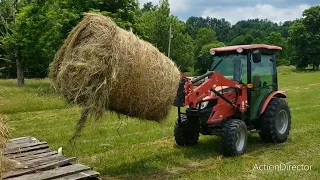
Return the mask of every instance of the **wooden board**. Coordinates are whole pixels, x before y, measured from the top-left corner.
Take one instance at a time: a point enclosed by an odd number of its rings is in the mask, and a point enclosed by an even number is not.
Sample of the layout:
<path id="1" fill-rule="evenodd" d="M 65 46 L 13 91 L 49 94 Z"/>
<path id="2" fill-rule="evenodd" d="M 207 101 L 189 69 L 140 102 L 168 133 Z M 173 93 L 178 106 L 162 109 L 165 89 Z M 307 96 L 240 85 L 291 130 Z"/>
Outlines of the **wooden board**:
<path id="1" fill-rule="evenodd" d="M 16 160 L 20 162 L 22 162 L 32 160 L 41 158 L 51 156 L 59 153 L 56 151 L 48 151 L 50 152 L 46 152 L 34 155 L 30 155 L 25 157 L 17 157 L 13 159 Z"/>
<path id="2" fill-rule="evenodd" d="M 39 140 L 34 137 L 29 136 L 27 137 L 22 137 L 8 140 L 9 145 L 11 143 L 17 143 L 15 144 L 20 143 L 27 143 L 36 142 L 40 142 Z"/>
<path id="3" fill-rule="evenodd" d="M 5 149 L 5 153 L 4 153 L 5 155 L 10 154 L 14 154 L 27 152 L 41 149 L 48 148 L 48 144 L 40 144 L 42 145 L 38 145 L 30 147 L 21 148 L 7 151 Z"/>
<path id="4" fill-rule="evenodd" d="M 46 142 L 31 142 L 33 143 L 29 143 L 13 144 L 8 146 L 7 144 L 7 148 L 6 146 L 5 151 L 9 152 L 12 151 L 18 150 L 24 148 L 32 147 L 41 145 L 45 145 L 48 143 Z"/>
<path id="5" fill-rule="evenodd" d="M 84 165 L 78 164 L 73 165 L 72 162 L 77 159 L 74 157 L 69 158 L 64 156 L 60 154 L 56 151 L 50 149 L 48 144 L 30 136 L 28 136 L 9 140 L 5 150 L 5 156 L 9 159 L 15 160 L 20 163 L 20 169 L 16 169 L 7 173 L 3 174 L 3 179 L 22 179 L 33 179 L 37 180 L 48 179 L 85 179 L 89 178 L 92 179 L 96 179 L 99 177 L 99 173 Z"/>
<path id="6" fill-rule="evenodd" d="M 99 176 L 99 173 L 95 171 L 90 170 L 86 170 L 88 171 L 85 171 L 74 174 L 66 176 L 64 176 L 60 178 L 54 179 L 57 180 L 80 180 L 84 179 L 93 178 Z"/>
<path id="7" fill-rule="evenodd" d="M 20 153 L 14 154 L 6 154 L 6 157 L 10 159 L 16 159 L 22 157 L 28 157 L 34 155 L 36 155 L 49 152 L 53 151 L 47 148 L 45 149 L 35 150 L 33 151 Z"/>
<path id="8" fill-rule="evenodd" d="M 86 166 L 79 164 L 73 164 L 75 165 L 71 165 L 57 168 L 58 169 L 53 169 L 45 171 L 43 171 L 31 174 L 21 176 L 14 178 L 9 179 L 11 180 L 46 180 L 55 178 L 59 178 L 64 176 L 68 176 L 70 175 L 79 173 L 85 171 L 90 170 L 90 168 Z"/>
<path id="9" fill-rule="evenodd" d="M 35 172 L 47 170 L 52 169 L 54 169 L 61 166 L 70 164 L 70 163 L 76 159 L 77 158 L 69 158 L 61 161 L 50 163 L 45 165 L 39 166 L 33 168 L 25 169 L 21 169 L 9 172 L 4 174 L 3 177 L 5 179 L 19 176 L 27 174 L 35 173 Z"/>

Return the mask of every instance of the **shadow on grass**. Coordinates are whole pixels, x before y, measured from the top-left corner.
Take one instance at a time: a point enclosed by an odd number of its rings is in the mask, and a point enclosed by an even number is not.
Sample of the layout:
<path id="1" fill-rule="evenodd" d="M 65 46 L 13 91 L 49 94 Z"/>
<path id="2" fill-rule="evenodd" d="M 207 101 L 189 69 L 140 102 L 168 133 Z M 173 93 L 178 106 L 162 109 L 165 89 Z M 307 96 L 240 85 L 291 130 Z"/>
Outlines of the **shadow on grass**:
<path id="1" fill-rule="evenodd" d="M 211 137 L 199 142 L 196 146 L 185 148 L 183 151 L 184 155 L 186 158 L 199 159 L 199 160 L 203 159 L 212 158 L 220 156 L 224 156 L 221 147 L 221 139 L 218 137 Z M 257 134 L 248 134 L 248 142 L 247 147 L 246 154 L 250 154 L 252 156 L 258 156 L 270 150 L 272 150 L 276 149 L 281 151 L 285 145 L 287 143 L 276 144 L 263 142 Z"/>
<path id="2" fill-rule="evenodd" d="M 223 157 L 222 151 L 220 145 L 220 138 L 216 137 L 209 137 L 201 139 L 198 144 L 192 147 L 181 147 L 174 145 L 174 151 L 167 152 L 165 149 L 163 152 L 156 152 L 151 154 L 146 157 L 140 158 L 135 161 L 123 163 L 117 166 L 106 167 L 105 169 L 99 169 L 101 174 L 108 174 L 109 176 L 104 178 L 119 179 L 175 179 L 180 177 L 184 172 L 188 172 L 197 170 L 201 165 L 198 168 L 196 163 L 194 167 L 192 163 L 210 158 L 214 160 Z M 266 143 L 262 142 L 258 136 L 249 135 L 248 140 L 248 146 L 246 154 L 250 154 L 250 156 L 258 156 L 265 153 L 267 151 L 275 148 L 275 144 Z M 281 150 L 283 146 L 276 146 Z M 243 158 L 247 158 L 244 155 Z"/>
<path id="3" fill-rule="evenodd" d="M 198 160 L 204 159 L 220 156 L 222 152 L 220 145 L 220 138 L 216 137 L 212 137 L 202 140 L 200 139 L 199 143 L 195 146 L 191 147 L 178 147 L 177 145 L 177 148 L 183 148 L 183 153 L 185 158 L 194 159 L 200 159 Z"/>
<path id="4" fill-rule="evenodd" d="M 177 178 L 179 175 L 173 172 L 164 167 L 179 167 L 183 166 L 182 162 L 174 158 L 179 156 L 180 152 L 176 151 L 172 152 L 162 152 L 154 154 L 148 156 L 133 162 L 122 163 L 121 165 L 109 167 L 108 168 L 97 170 L 102 174 L 107 174 L 109 175 L 102 178 L 105 179 L 160 179 L 168 179 Z"/>

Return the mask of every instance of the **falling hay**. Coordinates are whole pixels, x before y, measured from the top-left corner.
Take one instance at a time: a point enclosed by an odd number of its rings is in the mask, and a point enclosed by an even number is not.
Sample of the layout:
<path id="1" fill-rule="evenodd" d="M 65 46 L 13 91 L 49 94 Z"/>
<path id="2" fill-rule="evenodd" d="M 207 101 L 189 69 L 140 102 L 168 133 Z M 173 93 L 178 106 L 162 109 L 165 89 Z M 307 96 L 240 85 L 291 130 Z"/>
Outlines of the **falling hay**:
<path id="1" fill-rule="evenodd" d="M 1 178 L 3 173 L 8 172 L 8 171 L 13 169 L 16 167 L 16 163 L 12 161 L 5 158 L 4 155 L 4 151 L 6 144 L 6 140 L 9 134 L 8 129 L 6 125 L 7 120 L 6 120 L 5 116 L 4 116 L 0 114 L 0 180 Z"/>
<path id="2" fill-rule="evenodd" d="M 177 92 L 178 85 L 180 78 L 180 72 L 174 63 L 151 44 L 140 39 L 132 33 L 119 28 L 111 19 L 99 14 L 89 13 L 84 16 L 82 21 L 73 29 L 56 55 L 55 59 L 50 68 L 50 78 L 56 88 L 67 100 L 83 107 L 83 112 L 80 120 L 78 124 L 78 129 L 81 129 L 88 115 L 93 115 L 100 118 L 105 110 L 111 110 L 121 114 L 148 120 L 159 121 L 163 120 L 168 114 Z"/>
<path id="3" fill-rule="evenodd" d="M 2 173 L 5 169 L 4 164 L 3 166 L 4 158 L 4 151 L 6 140 L 8 136 L 8 130 L 5 123 L 5 118 L 4 116 L 0 114 L 0 174 L 2 174 Z"/>

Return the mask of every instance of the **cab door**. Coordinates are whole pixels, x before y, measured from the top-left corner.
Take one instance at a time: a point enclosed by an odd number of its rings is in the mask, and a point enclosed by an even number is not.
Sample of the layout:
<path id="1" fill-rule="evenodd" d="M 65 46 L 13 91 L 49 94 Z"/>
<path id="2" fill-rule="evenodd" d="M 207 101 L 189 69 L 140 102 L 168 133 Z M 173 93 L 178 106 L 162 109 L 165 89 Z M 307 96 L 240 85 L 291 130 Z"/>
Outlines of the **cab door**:
<path id="1" fill-rule="evenodd" d="M 261 62 L 257 63 L 253 62 L 252 60 L 250 61 L 251 69 L 251 82 L 253 85 L 253 87 L 251 91 L 251 95 L 250 110 L 250 119 L 258 119 L 259 117 L 259 111 L 261 106 L 264 101 L 265 98 L 272 92 L 277 89 L 276 74 L 277 74 L 275 64 L 275 59 L 273 55 L 269 55 L 263 54 L 261 56 Z"/>

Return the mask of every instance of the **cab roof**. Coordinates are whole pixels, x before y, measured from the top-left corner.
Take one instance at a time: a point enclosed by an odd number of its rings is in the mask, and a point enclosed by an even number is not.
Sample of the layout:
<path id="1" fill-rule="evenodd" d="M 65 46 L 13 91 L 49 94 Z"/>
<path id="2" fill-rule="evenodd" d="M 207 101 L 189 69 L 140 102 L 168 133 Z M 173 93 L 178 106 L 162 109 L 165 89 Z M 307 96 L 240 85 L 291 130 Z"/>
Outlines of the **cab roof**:
<path id="1" fill-rule="evenodd" d="M 210 49 L 210 52 L 223 52 L 236 51 L 238 49 L 248 50 L 255 49 L 259 49 L 276 50 L 282 50 L 282 48 L 278 46 L 269 45 L 263 44 L 252 44 L 250 45 L 241 45 L 229 46 L 217 48 L 214 48 Z"/>

